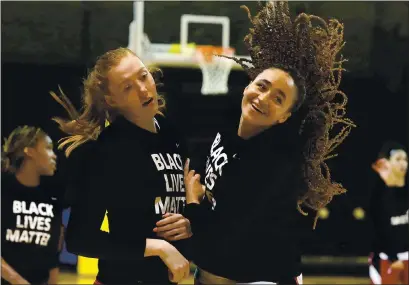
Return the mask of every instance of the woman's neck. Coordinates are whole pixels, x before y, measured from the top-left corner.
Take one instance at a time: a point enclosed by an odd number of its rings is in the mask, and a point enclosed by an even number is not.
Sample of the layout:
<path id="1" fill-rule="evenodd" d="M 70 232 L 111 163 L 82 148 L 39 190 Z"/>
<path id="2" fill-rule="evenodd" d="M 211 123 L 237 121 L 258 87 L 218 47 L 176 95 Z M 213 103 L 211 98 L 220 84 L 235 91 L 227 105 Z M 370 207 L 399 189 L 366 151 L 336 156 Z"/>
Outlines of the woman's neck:
<path id="1" fill-rule="evenodd" d="M 385 183 L 388 187 L 404 187 L 405 185 L 405 176 L 398 176 L 392 172 L 386 177 L 382 177 Z"/>
<path id="2" fill-rule="evenodd" d="M 132 115 L 124 114 L 123 116 L 129 121 L 134 124 L 141 128 L 146 130 L 152 133 L 157 133 L 157 131 L 154 120 L 153 118 L 142 119 L 139 117 Z"/>
<path id="3" fill-rule="evenodd" d="M 241 116 L 238 131 L 238 136 L 246 140 L 251 138 L 261 133 L 270 127 L 271 126 L 258 126 L 248 123 L 245 119 L 244 121 L 243 116 Z"/>
<path id="4" fill-rule="evenodd" d="M 34 166 L 32 166 L 28 164 L 23 163 L 23 164 L 20 168 L 15 175 L 18 182 L 25 186 L 30 187 L 35 187 L 39 185 L 40 183 L 40 176 L 37 172 Z"/>

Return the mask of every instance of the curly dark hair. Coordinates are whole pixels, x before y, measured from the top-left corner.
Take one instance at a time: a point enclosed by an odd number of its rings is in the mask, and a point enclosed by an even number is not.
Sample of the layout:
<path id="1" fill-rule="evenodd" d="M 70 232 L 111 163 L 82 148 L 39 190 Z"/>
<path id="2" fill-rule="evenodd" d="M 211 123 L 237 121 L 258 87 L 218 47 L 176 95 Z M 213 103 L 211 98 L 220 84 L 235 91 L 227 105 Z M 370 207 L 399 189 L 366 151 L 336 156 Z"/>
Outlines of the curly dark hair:
<path id="1" fill-rule="evenodd" d="M 327 22 L 319 17 L 302 13 L 292 20 L 287 2 L 271 2 L 263 3 L 259 2 L 259 13 L 253 18 L 247 6 L 240 6 L 247 11 L 252 27 L 244 40 L 252 60 L 223 56 L 233 60 L 242 66 L 252 80 L 264 70 L 271 68 L 278 68 L 288 72 L 294 79 L 299 91 L 299 99 L 292 111 L 298 110 L 302 117 L 301 126 L 299 131 L 300 139 L 303 143 L 303 158 L 302 179 L 306 189 L 300 194 L 297 207 L 302 214 L 307 215 L 300 206 L 304 205 L 317 212 L 314 222 L 314 229 L 318 220 L 318 211 L 330 203 L 333 197 L 347 191 L 340 183 L 333 182 L 326 161 L 337 155 L 332 153 L 336 147 L 342 143 L 355 125 L 351 120 L 345 117 L 346 113 L 347 96 L 339 88 L 343 69 L 342 65 L 346 60 L 338 54 L 345 44 L 343 37 L 343 26 L 337 19 L 331 19 Z"/>
<path id="2" fill-rule="evenodd" d="M 29 126 L 23 125 L 25 126 L 20 126 L 13 130 L 9 136 L 4 139 L 4 143 L 2 146 L 2 154 L 1 158 L 2 166 L 2 172 L 16 173 L 20 168 L 23 162 L 25 157 L 24 150 L 27 147 L 31 147 L 35 146 L 40 138 L 46 136 L 46 133 L 40 128 Z"/>

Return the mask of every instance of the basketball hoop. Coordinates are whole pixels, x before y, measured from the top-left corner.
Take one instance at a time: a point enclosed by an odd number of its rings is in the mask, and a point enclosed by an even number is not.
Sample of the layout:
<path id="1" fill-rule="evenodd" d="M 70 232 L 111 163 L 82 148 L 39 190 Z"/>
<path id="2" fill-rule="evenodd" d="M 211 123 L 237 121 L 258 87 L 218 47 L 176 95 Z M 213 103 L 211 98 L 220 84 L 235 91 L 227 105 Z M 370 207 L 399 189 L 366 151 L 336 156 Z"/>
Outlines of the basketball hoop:
<path id="1" fill-rule="evenodd" d="M 203 77 L 201 92 L 203 95 L 207 95 L 211 94 L 213 95 L 224 94 L 228 93 L 228 80 L 231 69 L 234 63 L 233 60 L 221 57 L 215 55 L 220 55 L 233 56 L 235 50 L 232 48 L 225 48 L 217 46 L 198 46 L 196 49 L 196 58 L 202 71 L 202 79 Z"/>

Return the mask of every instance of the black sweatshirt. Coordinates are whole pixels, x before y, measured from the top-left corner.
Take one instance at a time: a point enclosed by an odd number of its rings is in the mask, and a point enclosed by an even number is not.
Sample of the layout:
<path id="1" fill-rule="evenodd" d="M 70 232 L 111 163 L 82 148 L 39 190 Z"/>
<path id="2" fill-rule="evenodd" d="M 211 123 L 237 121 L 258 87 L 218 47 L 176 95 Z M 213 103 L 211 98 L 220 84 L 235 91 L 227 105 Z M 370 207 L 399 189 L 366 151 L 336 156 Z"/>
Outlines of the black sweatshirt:
<path id="1" fill-rule="evenodd" d="M 397 254 L 407 252 L 409 249 L 409 235 L 408 212 L 409 207 L 408 196 L 408 185 L 401 187 L 387 187 L 382 179 L 378 176 L 376 180 L 375 186 L 372 190 L 370 202 L 369 214 L 373 225 L 373 251 L 377 254 L 382 252 L 388 255 L 389 259 L 393 261 L 397 260 L 398 258 Z"/>
<path id="2" fill-rule="evenodd" d="M 302 235 L 301 215 L 296 208 L 297 196 L 301 187 L 298 181 L 300 166 L 300 157 L 294 147 L 297 143 L 289 140 L 278 131 L 279 125 L 248 140 L 241 139 L 236 133 L 218 133 L 211 146 L 205 169 L 202 173 L 203 182 L 207 189 L 207 198 L 200 204 L 187 204 L 186 215 L 191 220 L 194 244 L 194 261 L 197 266 L 211 273 L 240 282 L 263 281 L 286 282 L 299 275 L 300 252 L 298 240 Z M 213 195 L 213 202 L 209 203 L 209 194 Z"/>
<path id="3" fill-rule="evenodd" d="M 147 238 L 158 238 L 153 231 L 157 221 L 161 220 L 164 213 L 183 213 L 185 202 L 185 194 L 183 177 L 184 143 L 178 133 L 162 118 L 158 117 L 158 133 L 154 134 L 131 123 L 121 116 L 103 131 L 96 142 L 88 143 L 73 152 L 71 160 L 71 178 L 68 198 L 72 204 L 70 218 L 67 231 L 67 248 L 69 252 L 88 257 L 99 258 L 99 271 L 97 279 L 103 283 L 169 282 L 167 267 L 159 257 L 144 257 Z M 185 250 L 188 240 L 183 240 L 173 243 L 186 258 L 188 254 Z M 108 216 L 109 233 L 100 230 L 106 211 Z"/>
<path id="4" fill-rule="evenodd" d="M 61 202 L 60 189 L 56 189 L 50 184 L 41 183 L 38 187 L 28 187 L 23 185 L 16 179 L 14 175 L 2 174 L 1 220 L 2 236 L 2 258 L 18 273 L 25 279 L 31 283 L 40 283 L 47 282 L 49 277 L 49 271 L 58 266 L 58 245 L 60 236 L 62 221 L 62 206 Z M 9 283 L 2 279 L 2 283 Z"/>

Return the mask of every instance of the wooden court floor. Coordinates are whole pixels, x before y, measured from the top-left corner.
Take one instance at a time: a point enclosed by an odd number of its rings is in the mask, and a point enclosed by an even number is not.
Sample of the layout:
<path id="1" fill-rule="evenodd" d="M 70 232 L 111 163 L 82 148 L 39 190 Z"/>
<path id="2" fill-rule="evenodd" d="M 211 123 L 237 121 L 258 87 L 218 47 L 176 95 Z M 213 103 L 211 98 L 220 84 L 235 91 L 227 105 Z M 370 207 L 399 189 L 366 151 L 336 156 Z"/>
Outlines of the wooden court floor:
<path id="1" fill-rule="evenodd" d="M 330 276 L 304 276 L 304 284 L 364 284 L 369 285 L 370 283 L 369 278 L 340 276 L 338 277 L 334 276 L 328 277 Z M 59 284 L 93 284 L 94 280 L 93 276 L 82 276 L 72 273 L 63 272 L 60 273 Z M 181 284 L 193 284 L 193 276 L 190 276 L 188 279 L 184 280 Z"/>

